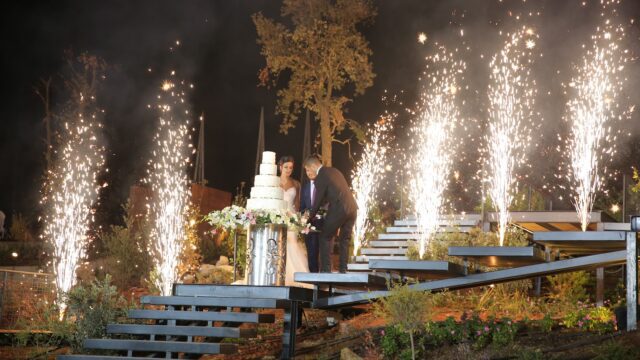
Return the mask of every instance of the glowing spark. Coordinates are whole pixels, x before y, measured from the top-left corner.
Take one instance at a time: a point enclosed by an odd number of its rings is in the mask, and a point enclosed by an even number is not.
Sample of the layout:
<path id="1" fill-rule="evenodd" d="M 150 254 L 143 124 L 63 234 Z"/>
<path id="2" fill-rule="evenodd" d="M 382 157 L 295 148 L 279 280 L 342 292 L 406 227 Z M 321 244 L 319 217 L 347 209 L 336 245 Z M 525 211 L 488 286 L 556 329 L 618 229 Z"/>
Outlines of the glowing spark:
<path id="1" fill-rule="evenodd" d="M 425 43 L 427 39 L 427 35 L 424 33 L 419 33 L 418 36 L 418 42 L 422 44 L 424 44 Z"/>
<path id="2" fill-rule="evenodd" d="M 411 131 L 414 139 L 412 157 L 410 161 L 411 171 L 410 187 L 411 197 L 414 202 L 419 234 L 419 252 L 421 258 L 424 254 L 428 243 L 432 235 L 436 232 L 444 203 L 444 192 L 447 186 L 455 150 L 452 135 L 460 116 L 456 97 L 461 79 L 466 66 L 465 62 L 454 60 L 454 55 L 443 47 L 439 47 L 437 53 L 428 58 L 427 75 L 427 81 L 424 92 L 421 97 L 420 114 L 413 122 Z"/>
<path id="3" fill-rule="evenodd" d="M 581 224 L 582 230 L 586 232 L 597 191 L 601 190 L 602 178 L 607 174 L 601 162 L 616 151 L 611 142 L 611 130 L 610 121 L 621 117 L 616 113 L 617 107 L 615 101 L 624 83 L 624 77 L 620 73 L 627 59 L 624 52 L 619 49 L 616 39 L 612 39 L 611 34 L 615 32 L 621 40 L 625 35 L 622 27 L 613 29 L 611 25 L 607 25 L 603 28 L 599 28 L 597 33 L 593 38 L 592 48 L 587 51 L 570 84 L 572 96 L 567 105 L 567 119 L 570 125 L 570 134 L 567 144 L 570 161 L 567 173 L 573 195 L 572 200 Z"/>
<path id="4" fill-rule="evenodd" d="M 160 290 L 162 295 L 170 295 L 173 283 L 178 280 L 177 270 L 179 257 L 186 237 L 185 226 L 188 221 L 187 217 L 188 203 L 190 195 L 187 173 L 190 138 L 188 129 L 191 121 L 184 110 L 185 103 L 183 91 L 171 91 L 158 96 L 160 100 L 158 107 L 160 111 L 158 127 L 154 139 L 155 146 L 146 181 L 151 184 L 153 200 L 149 207 L 152 224 L 151 238 L 154 245 L 155 255 L 154 259 L 157 277 L 154 282 Z"/>
<path id="5" fill-rule="evenodd" d="M 352 186 L 356 202 L 358 206 L 358 213 L 354 227 L 354 249 L 353 255 L 356 256 L 359 249 L 364 242 L 366 233 L 370 229 L 369 217 L 369 213 L 375 203 L 378 188 L 381 181 L 381 175 L 388 165 L 386 163 L 389 139 L 389 132 L 392 127 L 393 116 L 389 115 L 384 117 L 373 126 L 369 131 L 368 141 L 365 145 L 363 151 L 362 156 L 356 165 L 352 173 Z"/>
<path id="6" fill-rule="evenodd" d="M 53 250 L 52 262 L 59 299 L 60 313 L 61 318 L 66 310 L 66 303 L 61 299 L 76 283 L 76 272 L 81 261 L 85 256 L 85 250 L 89 239 L 87 233 L 93 220 L 93 210 L 101 187 L 97 178 L 104 164 L 104 149 L 99 145 L 98 134 L 101 126 L 92 115 L 87 121 L 81 112 L 74 124 L 65 123 L 62 136 L 63 144 L 46 186 L 48 195 L 42 200 L 47 207 L 44 223 L 43 237 L 52 244 Z M 80 96 L 80 101 L 84 104 L 84 97 Z"/>
<path id="7" fill-rule="evenodd" d="M 161 89 L 164 91 L 168 91 L 174 87 L 175 86 L 172 82 L 168 81 L 163 81 Z"/>
<path id="8" fill-rule="evenodd" d="M 512 35 L 501 51 L 493 57 L 490 65 L 491 69 L 489 91 L 489 128 L 485 139 L 487 146 L 487 167 L 488 173 L 489 195 L 498 213 L 498 227 L 500 246 L 504 245 L 504 239 L 509 219 L 509 207 L 512 201 L 516 182 L 515 171 L 524 163 L 526 154 L 525 147 L 530 139 L 531 127 L 528 123 L 534 103 L 535 83 L 529 79 L 529 70 L 527 63 L 530 54 L 519 47 L 528 32 L 522 30 Z"/>

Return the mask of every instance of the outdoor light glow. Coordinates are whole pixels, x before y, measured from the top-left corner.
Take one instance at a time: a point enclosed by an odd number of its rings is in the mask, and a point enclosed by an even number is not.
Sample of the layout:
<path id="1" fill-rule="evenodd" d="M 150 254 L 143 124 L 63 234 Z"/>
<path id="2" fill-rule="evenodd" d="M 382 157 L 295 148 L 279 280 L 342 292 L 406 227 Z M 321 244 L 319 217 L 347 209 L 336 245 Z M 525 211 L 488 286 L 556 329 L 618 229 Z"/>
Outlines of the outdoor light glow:
<path id="1" fill-rule="evenodd" d="M 509 207 L 512 201 L 516 183 L 516 171 L 526 160 L 526 146 L 530 141 L 532 125 L 530 120 L 534 103 L 535 89 L 535 83 L 529 76 L 529 66 L 532 61 L 527 43 L 537 36 L 531 29 L 524 29 L 511 35 L 502 50 L 493 57 L 490 66 L 490 83 L 488 92 L 489 100 L 489 128 L 485 138 L 487 149 L 487 161 L 486 165 L 489 189 L 488 193 L 498 213 L 498 227 L 500 246 L 504 244 L 506 230 L 509 220 Z"/>
<path id="2" fill-rule="evenodd" d="M 424 254 L 429 240 L 436 231 L 444 202 L 444 192 L 447 187 L 453 159 L 454 145 L 453 132 L 460 118 L 457 95 L 466 65 L 463 61 L 455 60 L 455 54 L 440 46 L 435 54 L 427 58 L 428 63 L 425 75 L 426 82 L 419 109 L 419 116 L 413 120 L 411 131 L 413 135 L 412 154 L 410 161 L 410 191 L 416 213 L 419 236 L 419 252 L 421 258 Z"/>
<path id="3" fill-rule="evenodd" d="M 358 208 L 357 216 L 354 227 L 354 246 L 353 255 L 356 256 L 359 249 L 364 242 L 366 233 L 370 227 L 369 217 L 369 213 L 372 207 L 375 203 L 377 192 L 381 181 L 380 176 L 389 165 L 386 164 L 389 139 L 389 132 L 392 128 L 393 116 L 389 115 L 384 117 L 375 123 L 373 127 L 369 129 L 368 140 L 364 147 L 361 157 L 352 172 L 352 187 Z"/>
<path id="4" fill-rule="evenodd" d="M 583 231 L 587 230 L 596 193 L 600 190 L 607 172 L 603 162 L 606 157 L 611 158 L 615 150 L 612 138 L 611 121 L 621 116 L 616 114 L 618 107 L 616 101 L 625 79 L 620 74 L 628 60 L 618 44 L 625 36 L 623 27 L 613 27 L 609 20 L 605 20 L 605 26 L 598 28 L 592 39 L 592 46 L 586 53 L 581 62 L 576 68 L 574 77 L 569 85 L 571 97 L 567 104 L 567 113 L 566 118 L 570 126 L 570 133 L 567 143 L 570 163 L 568 167 L 567 176 L 571 186 L 572 200 Z"/>
<path id="5" fill-rule="evenodd" d="M 426 42 L 427 38 L 426 34 L 424 33 L 419 33 L 418 36 L 418 42 L 422 44 L 424 44 Z"/>
<path id="6" fill-rule="evenodd" d="M 184 83 L 180 82 L 177 88 L 174 82 L 165 81 L 161 89 L 165 91 L 158 96 L 159 102 L 157 106 L 160 113 L 157 131 L 154 137 L 154 147 L 146 181 L 151 185 L 153 197 L 149 207 L 152 226 L 151 236 L 157 277 L 154 282 L 160 290 L 162 295 L 170 295 L 173 283 L 178 280 L 177 268 L 184 241 L 186 237 L 185 228 L 187 221 L 187 211 L 190 194 L 187 172 L 190 142 L 189 127 L 191 120 L 185 107 L 185 93 L 178 89 L 184 87 Z M 172 84 L 169 88 L 166 84 Z"/>
<path id="7" fill-rule="evenodd" d="M 76 283 L 76 271 L 85 255 L 85 250 L 89 239 L 87 233 L 93 220 L 93 208 L 96 204 L 100 188 L 97 178 L 104 165 L 104 148 L 98 144 L 98 137 L 101 126 L 93 115 L 88 120 L 80 113 L 75 124 L 65 123 L 61 134 L 63 144 L 49 177 L 43 201 L 47 209 L 44 218 L 43 238 L 52 244 L 53 252 L 52 263 L 58 295 L 58 302 L 61 318 L 67 306 L 62 300 L 63 294 L 68 292 Z M 81 96 L 80 102 L 85 102 Z"/>

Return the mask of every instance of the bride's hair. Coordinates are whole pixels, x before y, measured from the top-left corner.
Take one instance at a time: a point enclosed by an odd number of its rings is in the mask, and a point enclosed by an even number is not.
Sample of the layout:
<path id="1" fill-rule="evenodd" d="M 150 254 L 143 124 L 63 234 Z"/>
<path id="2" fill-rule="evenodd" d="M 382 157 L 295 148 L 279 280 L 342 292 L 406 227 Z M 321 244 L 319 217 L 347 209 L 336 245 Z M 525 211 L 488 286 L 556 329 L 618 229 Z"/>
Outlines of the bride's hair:
<path id="1" fill-rule="evenodd" d="M 287 155 L 281 157 L 278 162 L 279 167 L 283 165 L 288 162 L 291 162 L 295 164 L 295 162 L 293 156 Z"/>

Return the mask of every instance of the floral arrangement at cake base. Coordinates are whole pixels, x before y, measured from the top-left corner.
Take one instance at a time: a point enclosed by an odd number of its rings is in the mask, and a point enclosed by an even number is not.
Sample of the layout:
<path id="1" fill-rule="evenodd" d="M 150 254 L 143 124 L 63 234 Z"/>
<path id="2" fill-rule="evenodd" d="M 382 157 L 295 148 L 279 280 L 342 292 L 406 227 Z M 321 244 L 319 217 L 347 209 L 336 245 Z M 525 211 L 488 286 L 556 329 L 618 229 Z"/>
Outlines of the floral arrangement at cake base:
<path id="1" fill-rule="evenodd" d="M 269 209 L 247 209 L 236 205 L 232 205 L 221 210 L 211 212 L 204 217 L 204 221 L 214 227 L 214 234 L 220 229 L 225 229 L 231 231 L 241 228 L 245 228 L 251 225 L 267 225 L 272 224 L 281 225 L 285 225 L 290 229 L 297 229 L 301 228 L 301 222 L 297 213 L 285 210 Z"/>

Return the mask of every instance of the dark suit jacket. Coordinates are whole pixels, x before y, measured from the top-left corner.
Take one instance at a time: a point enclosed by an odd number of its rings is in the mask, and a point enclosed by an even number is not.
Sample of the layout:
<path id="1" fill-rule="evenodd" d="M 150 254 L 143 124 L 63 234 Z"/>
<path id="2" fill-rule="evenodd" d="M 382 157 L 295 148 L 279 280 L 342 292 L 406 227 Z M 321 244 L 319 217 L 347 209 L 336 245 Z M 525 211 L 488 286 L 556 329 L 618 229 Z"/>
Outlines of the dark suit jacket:
<path id="1" fill-rule="evenodd" d="M 300 202 L 300 207 L 299 212 L 303 213 L 307 210 L 311 210 L 313 207 L 311 203 L 310 194 L 310 190 L 311 186 L 310 185 L 310 181 L 307 181 L 303 186 L 301 191 Z"/>
<path id="2" fill-rule="evenodd" d="M 357 205 L 347 182 L 345 178 L 341 172 L 335 168 L 322 166 L 315 180 L 316 194 L 314 203 L 310 215 L 310 219 L 314 218 L 316 213 L 323 204 L 327 203 L 330 206 L 326 217 L 339 217 L 356 214 L 357 210 Z"/>

